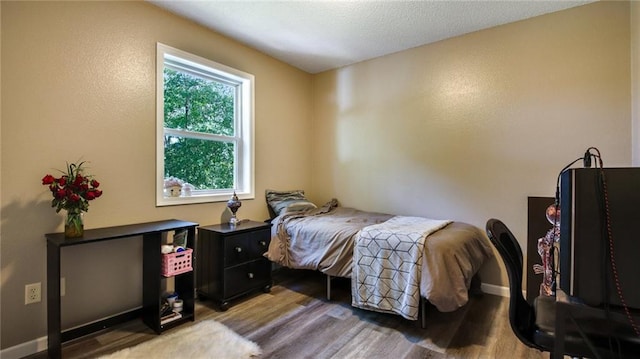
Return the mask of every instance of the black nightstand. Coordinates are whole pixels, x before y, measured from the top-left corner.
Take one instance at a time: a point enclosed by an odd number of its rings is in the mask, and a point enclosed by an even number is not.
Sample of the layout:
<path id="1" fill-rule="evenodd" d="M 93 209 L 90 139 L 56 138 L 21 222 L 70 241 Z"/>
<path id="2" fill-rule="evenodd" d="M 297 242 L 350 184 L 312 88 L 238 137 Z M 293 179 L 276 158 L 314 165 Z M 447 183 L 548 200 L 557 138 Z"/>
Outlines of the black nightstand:
<path id="1" fill-rule="evenodd" d="M 198 227 L 196 257 L 196 268 L 197 294 L 200 299 L 212 298 L 218 301 L 221 310 L 227 310 L 229 306 L 229 301 L 252 291 L 260 289 L 266 293 L 270 292 L 272 284 L 271 269 L 271 262 L 263 256 L 269 245 L 271 234 L 271 223 L 249 221 L 233 226 L 226 224 Z"/>

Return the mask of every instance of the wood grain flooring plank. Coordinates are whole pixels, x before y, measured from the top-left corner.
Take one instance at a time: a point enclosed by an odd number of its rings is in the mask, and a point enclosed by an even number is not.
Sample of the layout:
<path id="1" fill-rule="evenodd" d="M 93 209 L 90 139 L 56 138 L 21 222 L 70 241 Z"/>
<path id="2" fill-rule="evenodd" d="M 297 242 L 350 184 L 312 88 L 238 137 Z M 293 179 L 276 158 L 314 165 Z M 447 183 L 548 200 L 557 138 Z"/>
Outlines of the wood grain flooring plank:
<path id="1" fill-rule="evenodd" d="M 233 301 L 227 311 L 220 311 L 213 301 L 196 301 L 196 322 L 188 322 L 164 333 L 170 333 L 207 319 L 216 320 L 248 339 L 257 343 L 264 350 L 259 359 L 275 358 L 292 359 L 308 358 L 319 359 L 365 358 L 370 359 L 384 358 L 401 359 L 428 358 L 484 359 L 503 358 L 549 359 L 548 353 L 541 353 L 520 343 L 511 330 L 508 319 L 508 299 L 491 295 L 473 296 L 467 305 L 453 312 L 442 313 L 429 305 L 427 312 L 427 328 L 423 329 L 417 321 L 410 321 L 395 315 L 352 308 L 349 279 L 332 279 L 332 301 L 326 300 L 326 277 L 316 272 L 283 270 L 274 274 L 274 285 L 270 293 L 256 292 Z M 106 354 L 156 338 L 156 334 L 139 319 L 63 344 L 64 359 L 84 359 Z M 43 359 L 48 356 L 45 350 L 26 359 Z"/>

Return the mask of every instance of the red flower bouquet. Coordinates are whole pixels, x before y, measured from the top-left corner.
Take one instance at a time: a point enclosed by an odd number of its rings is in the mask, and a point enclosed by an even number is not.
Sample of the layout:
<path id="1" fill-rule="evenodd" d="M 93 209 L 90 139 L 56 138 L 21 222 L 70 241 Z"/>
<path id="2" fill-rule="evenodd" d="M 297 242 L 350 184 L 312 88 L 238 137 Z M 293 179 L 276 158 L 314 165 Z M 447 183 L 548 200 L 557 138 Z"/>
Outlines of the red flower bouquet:
<path id="1" fill-rule="evenodd" d="M 90 201 L 102 196 L 102 191 L 97 187 L 101 184 L 90 175 L 85 175 L 82 165 L 86 162 L 82 162 L 77 165 L 73 163 L 67 165 L 67 172 L 60 171 L 64 174 L 57 178 L 49 174 L 45 175 L 42 179 L 42 184 L 48 186 L 53 196 L 52 207 L 56 207 L 56 213 L 63 209 L 67 211 L 67 218 L 65 224 L 65 234 L 69 237 L 81 237 L 83 233 L 82 212 L 88 211 Z"/>

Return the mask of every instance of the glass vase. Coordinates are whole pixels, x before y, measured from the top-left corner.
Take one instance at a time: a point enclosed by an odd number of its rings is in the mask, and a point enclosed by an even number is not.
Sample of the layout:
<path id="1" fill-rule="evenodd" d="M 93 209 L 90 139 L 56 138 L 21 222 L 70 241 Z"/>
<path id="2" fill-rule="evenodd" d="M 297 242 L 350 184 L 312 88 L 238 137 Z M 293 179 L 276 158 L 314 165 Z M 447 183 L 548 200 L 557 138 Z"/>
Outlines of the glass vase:
<path id="1" fill-rule="evenodd" d="M 84 233 L 83 217 L 83 213 L 80 211 L 68 211 L 65 220 L 65 230 L 64 228 L 65 237 L 70 238 L 75 238 L 82 237 Z"/>

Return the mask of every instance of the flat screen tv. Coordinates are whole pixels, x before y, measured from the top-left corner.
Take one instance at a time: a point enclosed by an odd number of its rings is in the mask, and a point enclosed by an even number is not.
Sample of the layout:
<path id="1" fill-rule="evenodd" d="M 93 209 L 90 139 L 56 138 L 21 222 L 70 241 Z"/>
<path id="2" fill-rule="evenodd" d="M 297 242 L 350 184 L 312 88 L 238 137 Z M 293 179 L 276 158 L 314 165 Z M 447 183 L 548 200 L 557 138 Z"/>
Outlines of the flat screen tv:
<path id="1" fill-rule="evenodd" d="M 613 259 L 625 304 L 632 309 L 640 309 L 640 168 L 579 168 L 567 170 L 561 174 L 560 191 L 560 245 L 559 262 L 560 276 L 559 285 L 562 290 L 590 305 L 597 306 L 609 305 L 618 306 L 622 305 L 611 264 L 610 255 L 610 239 L 613 244 Z M 609 212 L 611 240 L 607 232 L 606 206 Z M 606 193 L 603 184 L 602 177 L 606 183 Z"/>

